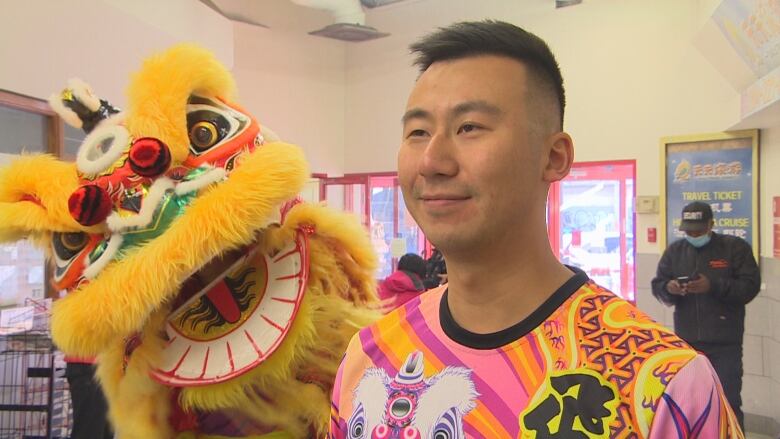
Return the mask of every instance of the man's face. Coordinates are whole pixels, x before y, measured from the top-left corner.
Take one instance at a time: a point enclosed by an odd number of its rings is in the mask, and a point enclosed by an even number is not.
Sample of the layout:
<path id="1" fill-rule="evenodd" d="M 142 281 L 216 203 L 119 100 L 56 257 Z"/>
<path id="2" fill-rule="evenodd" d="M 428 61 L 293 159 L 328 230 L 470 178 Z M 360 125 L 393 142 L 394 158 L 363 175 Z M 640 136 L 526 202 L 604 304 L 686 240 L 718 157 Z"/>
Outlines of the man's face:
<path id="1" fill-rule="evenodd" d="M 543 221 L 543 209 L 547 185 L 543 182 L 541 154 L 543 139 L 529 131 L 528 109 L 526 69 L 520 62 L 501 56 L 481 56 L 434 63 L 419 78 L 409 97 L 403 121 L 403 137 L 398 156 L 398 174 L 407 208 L 431 241 L 445 252 L 464 251 L 498 241 L 514 228 L 525 227 L 529 221 Z"/>
<path id="2" fill-rule="evenodd" d="M 712 230 L 714 226 L 714 221 L 711 221 L 707 226 L 706 228 L 701 230 L 695 231 L 685 231 L 686 235 L 692 238 L 696 238 L 710 233 Z"/>

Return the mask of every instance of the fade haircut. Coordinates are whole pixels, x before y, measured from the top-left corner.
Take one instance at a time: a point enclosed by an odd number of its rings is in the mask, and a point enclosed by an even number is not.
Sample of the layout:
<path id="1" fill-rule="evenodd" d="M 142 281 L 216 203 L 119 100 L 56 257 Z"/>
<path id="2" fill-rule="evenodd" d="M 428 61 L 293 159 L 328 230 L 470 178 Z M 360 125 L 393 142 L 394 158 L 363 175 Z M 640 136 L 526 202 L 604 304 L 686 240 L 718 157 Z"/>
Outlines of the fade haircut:
<path id="1" fill-rule="evenodd" d="M 554 98 L 553 104 L 557 105 L 559 120 L 556 127 L 562 130 L 565 104 L 565 94 L 562 76 L 557 61 L 546 43 L 539 37 L 517 26 L 504 22 L 492 20 L 475 22 L 459 22 L 443 28 L 426 36 L 410 46 L 411 52 L 417 56 L 414 63 L 423 73 L 436 62 L 486 55 L 503 56 L 513 59 L 523 64 L 528 72 L 530 101 L 537 96 L 544 102 Z"/>

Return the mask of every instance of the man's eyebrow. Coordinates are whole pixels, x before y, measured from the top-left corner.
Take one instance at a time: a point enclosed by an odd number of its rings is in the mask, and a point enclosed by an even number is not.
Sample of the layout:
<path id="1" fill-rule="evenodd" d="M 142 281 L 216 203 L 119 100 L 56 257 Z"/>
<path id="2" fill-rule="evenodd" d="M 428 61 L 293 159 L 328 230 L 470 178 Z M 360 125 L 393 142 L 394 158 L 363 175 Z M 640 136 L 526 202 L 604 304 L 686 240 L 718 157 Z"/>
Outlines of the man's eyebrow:
<path id="1" fill-rule="evenodd" d="M 401 120 L 402 124 L 406 124 L 409 120 L 414 119 L 428 119 L 432 118 L 431 113 L 423 109 L 419 108 L 413 108 L 405 112 Z"/>
<path id="2" fill-rule="evenodd" d="M 450 117 L 457 117 L 466 113 L 473 112 L 479 112 L 487 114 L 491 116 L 497 116 L 502 114 L 502 110 L 496 106 L 483 100 L 473 100 L 464 102 L 457 105 L 450 111 Z M 406 124 L 410 119 L 432 119 L 433 117 L 429 111 L 428 111 L 418 107 L 406 111 L 401 120 L 402 124 Z"/>
<path id="3" fill-rule="evenodd" d="M 478 112 L 485 113 L 492 116 L 496 116 L 501 114 L 502 110 L 498 107 L 486 101 L 480 100 L 476 100 L 472 101 L 466 101 L 455 106 L 451 112 L 452 116 L 455 117 L 471 112 Z"/>

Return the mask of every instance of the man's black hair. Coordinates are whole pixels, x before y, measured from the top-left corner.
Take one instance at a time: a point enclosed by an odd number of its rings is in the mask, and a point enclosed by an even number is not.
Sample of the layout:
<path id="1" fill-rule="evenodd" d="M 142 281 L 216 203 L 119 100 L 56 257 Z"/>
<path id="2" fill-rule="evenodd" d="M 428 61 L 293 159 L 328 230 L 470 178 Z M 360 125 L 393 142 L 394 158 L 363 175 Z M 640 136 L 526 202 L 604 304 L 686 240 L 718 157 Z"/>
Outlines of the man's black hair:
<path id="1" fill-rule="evenodd" d="M 556 95 L 559 109 L 560 123 L 562 128 L 565 104 L 565 93 L 562 76 L 557 61 L 546 43 L 539 37 L 521 28 L 506 22 L 490 20 L 475 22 L 461 22 L 450 25 L 426 36 L 410 46 L 411 52 L 417 55 L 414 64 L 423 72 L 436 62 L 485 55 L 504 56 L 521 62 L 529 70 L 529 77 L 550 92 Z"/>
<path id="2" fill-rule="evenodd" d="M 399 259 L 398 264 L 398 270 L 406 271 L 414 273 L 420 276 L 420 278 L 424 278 L 426 274 L 426 264 L 424 259 L 420 256 L 413 253 L 409 253 L 404 255 Z"/>

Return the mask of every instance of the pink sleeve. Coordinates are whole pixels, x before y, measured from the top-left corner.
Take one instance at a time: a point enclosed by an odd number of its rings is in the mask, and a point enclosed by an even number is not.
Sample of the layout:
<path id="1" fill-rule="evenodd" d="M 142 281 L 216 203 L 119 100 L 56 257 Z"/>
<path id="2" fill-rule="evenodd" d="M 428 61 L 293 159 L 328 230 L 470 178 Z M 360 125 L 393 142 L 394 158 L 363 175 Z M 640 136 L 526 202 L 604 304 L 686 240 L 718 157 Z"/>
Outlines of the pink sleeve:
<path id="1" fill-rule="evenodd" d="M 667 386 L 658 405 L 648 437 L 652 439 L 686 438 L 745 439 L 736 419 L 722 391 L 719 380 L 706 357 L 698 354 L 680 370 Z"/>
<path id="2" fill-rule="evenodd" d="M 344 365 L 346 360 L 346 354 L 341 363 L 336 375 L 332 393 L 331 404 L 331 412 L 329 433 L 328 438 L 331 439 L 341 439 L 347 436 L 346 435 L 343 429 L 343 422 L 341 422 L 341 416 L 339 410 L 340 403 L 343 372 Z"/>

